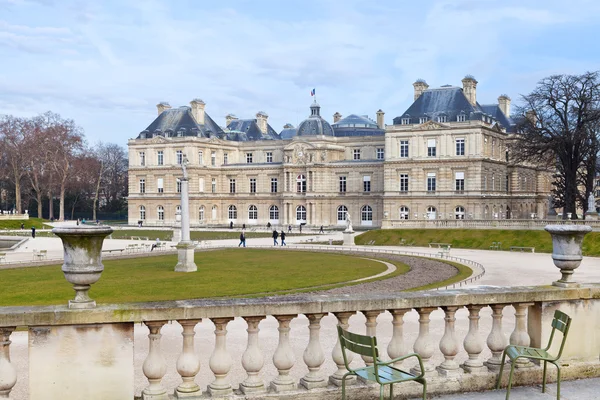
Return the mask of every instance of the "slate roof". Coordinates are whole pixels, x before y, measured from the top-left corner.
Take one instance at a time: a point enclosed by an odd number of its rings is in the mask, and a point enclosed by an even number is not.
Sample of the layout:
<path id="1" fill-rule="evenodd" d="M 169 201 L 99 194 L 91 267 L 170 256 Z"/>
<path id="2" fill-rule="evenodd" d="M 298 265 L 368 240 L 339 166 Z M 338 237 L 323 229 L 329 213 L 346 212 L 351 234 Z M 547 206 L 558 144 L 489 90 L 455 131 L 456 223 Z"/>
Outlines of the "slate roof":
<path id="1" fill-rule="evenodd" d="M 283 140 L 288 140 L 293 138 L 297 134 L 297 130 L 293 125 L 289 123 L 285 125 L 283 130 L 279 133 L 280 138 Z"/>
<path id="2" fill-rule="evenodd" d="M 230 124 L 226 127 L 230 130 L 225 135 L 227 140 L 238 141 L 274 140 L 277 140 L 281 139 L 279 135 L 271 126 L 267 124 L 267 132 L 263 134 L 258 125 L 256 119 L 237 119 L 230 122 Z"/>
<path id="3" fill-rule="evenodd" d="M 370 136 L 385 135 L 385 129 L 380 129 L 374 121 L 365 116 L 360 116 L 355 114 L 351 114 L 346 117 L 331 125 L 333 129 L 335 137 L 362 136 Z"/>
<path id="4" fill-rule="evenodd" d="M 331 126 L 327 121 L 320 116 L 320 106 L 316 102 L 310 105 L 311 115 L 306 119 L 299 124 L 297 131 L 297 136 L 315 136 L 319 135 L 330 136 L 334 136 L 333 128 Z"/>
<path id="5" fill-rule="evenodd" d="M 210 137 L 222 137 L 224 134 L 223 130 L 211 119 L 209 115 L 205 113 L 205 123 L 201 125 L 197 123 L 192 115 L 191 108 L 187 106 L 164 110 L 145 130 L 141 132 L 138 138 L 144 138 L 151 137 L 156 134 L 167 137 L 180 136 L 193 136 L 209 138 Z"/>

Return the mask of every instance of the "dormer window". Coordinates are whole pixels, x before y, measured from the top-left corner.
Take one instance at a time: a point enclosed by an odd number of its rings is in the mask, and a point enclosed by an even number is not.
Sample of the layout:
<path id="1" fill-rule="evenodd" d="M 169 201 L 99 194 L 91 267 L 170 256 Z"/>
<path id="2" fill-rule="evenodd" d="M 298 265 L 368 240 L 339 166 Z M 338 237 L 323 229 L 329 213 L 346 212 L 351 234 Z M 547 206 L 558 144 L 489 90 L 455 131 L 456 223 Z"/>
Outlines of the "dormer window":
<path id="1" fill-rule="evenodd" d="M 406 125 L 410 124 L 410 118 L 403 118 L 402 117 L 401 122 L 402 125 Z"/>
<path id="2" fill-rule="evenodd" d="M 460 114 L 458 115 L 457 116 L 457 122 L 465 122 L 466 120 L 466 115 L 464 114 Z"/>
<path id="3" fill-rule="evenodd" d="M 443 115 L 437 117 L 437 122 L 442 123 L 448 122 L 447 121 L 447 116 Z"/>
<path id="4" fill-rule="evenodd" d="M 420 117 L 419 119 L 419 123 L 422 124 L 428 121 L 428 117 Z"/>

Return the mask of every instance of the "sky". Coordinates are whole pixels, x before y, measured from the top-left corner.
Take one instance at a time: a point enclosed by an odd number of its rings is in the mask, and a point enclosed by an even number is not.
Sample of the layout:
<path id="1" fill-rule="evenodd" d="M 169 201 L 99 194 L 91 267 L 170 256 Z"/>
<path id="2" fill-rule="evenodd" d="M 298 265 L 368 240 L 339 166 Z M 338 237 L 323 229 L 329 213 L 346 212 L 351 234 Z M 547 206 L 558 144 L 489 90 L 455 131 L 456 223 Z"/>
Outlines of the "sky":
<path id="1" fill-rule="evenodd" d="M 204 99 L 207 113 L 221 126 L 230 112 L 241 118 L 254 118 L 259 110 L 269 114 L 269 124 L 279 133 L 286 122 L 295 126 L 309 115 L 310 91 L 315 88 L 322 116 L 331 122 L 333 113 L 367 115 L 373 119 L 378 108 L 386 112 L 385 122 L 389 124 L 409 107 L 413 99 L 413 81 L 424 78 L 432 88 L 447 84 L 459 86 L 467 73 L 478 79 L 477 98 L 481 104 L 496 103 L 499 94 L 507 94 L 518 104 L 519 96 L 531 92 L 540 79 L 553 74 L 576 74 L 600 69 L 599 33 L 600 0 L 414 0 L 233 0 L 219 1 L 197 0 L 106 0 L 0 0 L 0 114 L 31 116 L 50 110 L 74 121 L 84 129 L 88 143 L 109 142 L 125 146 L 152 122 L 157 115 L 156 104 L 165 100 L 175 107 L 187 105 L 194 98 Z"/>

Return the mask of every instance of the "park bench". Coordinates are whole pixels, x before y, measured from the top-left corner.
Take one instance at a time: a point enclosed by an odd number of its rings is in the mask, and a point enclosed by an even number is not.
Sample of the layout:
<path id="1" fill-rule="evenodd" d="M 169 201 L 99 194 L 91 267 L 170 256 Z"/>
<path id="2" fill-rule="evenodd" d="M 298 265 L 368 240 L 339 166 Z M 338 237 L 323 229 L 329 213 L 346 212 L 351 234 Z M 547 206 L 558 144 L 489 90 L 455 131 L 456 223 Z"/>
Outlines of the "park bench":
<path id="1" fill-rule="evenodd" d="M 502 250 L 502 243 L 500 242 L 492 242 L 492 244 L 490 246 L 490 250 Z"/>
<path id="2" fill-rule="evenodd" d="M 136 244 L 129 244 L 126 249 L 128 253 L 132 253 L 140 251 L 139 250 L 139 246 Z"/>
<path id="3" fill-rule="evenodd" d="M 443 258 L 443 257 L 448 256 L 449 253 L 451 248 L 449 244 L 448 246 L 444 246 L 440 247 L 440 251 L 438 253 L 439 256 Z"/>
<path id="4" fill-rule="evenodd" d="M 47 250 L 39 250 L 39 251 L 34 249 L 33 252 L 33 259 L 38 261 L 43 260 L 47 258 Z"/>
<path id="5" fill-rule="evenodd" d="M 435 243 L 431 242 L 433 243 L 429 243 L 429 247 L 432 248 L 432 247 L 443 248 L 445 247 L 449 249 L 451 248 L 451 244 L 447 243 Z"/>
<path id="6" fill-rule="evenodd" d="M 4 263 L 6 260 L 6 253 L 2 252 L 1 254 L 0 252 L 0 263 Z"/>
<path id="7" fill-rule="evenodd" d="M 510 249 L 511 253 L 513 251 L 522 251 L 520 252 L 529 251 L 535 254 L 535 247 L 525 247 L 515 246 L 511 246 Z"/>

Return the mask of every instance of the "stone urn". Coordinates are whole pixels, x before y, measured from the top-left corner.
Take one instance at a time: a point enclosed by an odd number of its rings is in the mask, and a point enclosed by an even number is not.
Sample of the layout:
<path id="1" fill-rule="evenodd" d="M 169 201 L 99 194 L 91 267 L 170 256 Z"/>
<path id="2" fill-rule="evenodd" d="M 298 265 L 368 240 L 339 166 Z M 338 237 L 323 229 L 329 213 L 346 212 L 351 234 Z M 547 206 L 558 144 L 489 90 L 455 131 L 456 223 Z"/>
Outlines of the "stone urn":
<path id="1" fill-rule="evenodd" d="M 546 225 L 545 230 L 551 234 L 553 243 L 553 249 L 552 258 L 556 267 L 560 268 L 562 276 L 561 279 L 553 283 L 554 286 L 565 287 L 579 287 L 578 283 L 572 281 L 572 276 L 575 269 L 578 268 L 582 260 L 582 243 L 585 235 L 593 230 L 589 225 L 573 225 L 567 224 L 565 225 Z"/>
<path id="2" fill-rule="evenodd" d="M 51 231 L 62 239 L 64 251 L 64 262 L 62 270 L 67 281 L 72 284 L 76 294 L 74 300 L 69 300 L 69 308 L 79 309 L 92 308 L 96 307 L 96 302 L 89 297 L 88 292 L 92 284 L 96 283 L 99 279 L 104 269 L 101 259 L 101 252 L 104 238 L 113 232 L 112 228 L 104 226 L 79 226 L 75 227 L 57 227 Z"/>

